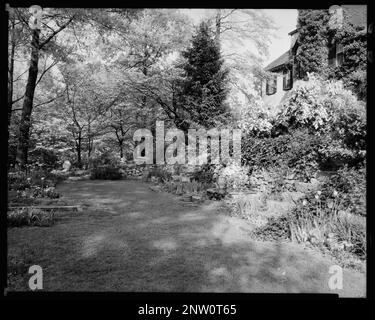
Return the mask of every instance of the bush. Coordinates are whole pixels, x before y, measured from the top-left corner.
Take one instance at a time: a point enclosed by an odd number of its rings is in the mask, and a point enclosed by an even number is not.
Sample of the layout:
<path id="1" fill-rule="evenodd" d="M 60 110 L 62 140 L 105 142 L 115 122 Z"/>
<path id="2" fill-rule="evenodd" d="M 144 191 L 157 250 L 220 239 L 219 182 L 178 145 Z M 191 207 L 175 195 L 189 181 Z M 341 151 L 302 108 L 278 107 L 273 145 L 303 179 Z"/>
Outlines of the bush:
<path id="1" fill-rule="evenodd" d="M 288 221 L 287 217 L 283 215 L 279 217 L 272 217 L 268 220 L 267 224 L 259 228 L 256 228 L 253 232 L 253 236 L 260 240 L 265 241 L 275 241 L 286 240 L 290 239 L 290 230 Z"/>
<path id="2" fill-rule="evenodd" d="M 277 137 L 263 138 L 244 137 L 242 144 L 242 159 L 243 163 L 249 166 L 251 171 L 261 168 L 267 169 L 279 167 L 286 167 L 292 169 L 298 178 L 305 180 L 309 180 L 311 176 L 315 173 L 319 166 L 320 158 L 319 149 L 322 143 L 323 137 L 309 134 L 307 130 L 301 129 Z"/>
<path id="3" fill-rule="evenodd" d="M 287 216 L 288 225 L 290 230 L 290 240 L 300 242 L 309 242 L 314 245 L 320 246 L 324 246 L 333 251 L 342 250 L 352 253 L 362 258 L 366 255 L 366 227 L 364 219 L 350 214 L 343 210 L 342 195 L 334 192 L 330 197 L 318 193 L 311 199 L 311 195 L 306 199 L 300 202 Z"/>
<path id="4" fill-rule="evenodd" d="M 29 159 L 29 163 L 33 165 L 42 169 L 51 169 L 56 168 L 56 167 L 58 163 L 58 157 L 52 148 L 48 148 L 41 146 L 37 146 L 34 150 L 30 151 L 28 159 Z"/>
<path id="5" fill-rule="evenodd" d="M 324 196 L 331 194 L 336 190 L 342 197 L 342 205 L 344 210 L 348 210 L 353 214 L 365 216 L 366 214 L 366 169 L 362 168 L 357 170 L 353 168 L 344 167 L 343 169 L 338 170 L 336 174 L 331 177 L 331 179 L 326 182 L 322 185 L 322 192 Z"/>
<path id="6" fill-rule="evenodd" d="M 24 171 L 9 172 L 8 177 L 8 188 L 11 190 L 23 190 L 28 189 L 34 187 L 46 188 L 51 187 L 55 187 L 59 182 L 63 181 L 66 177 L 46 171 L 40 170 L 34 171 L 28 173 Z"/>
<path id="7" fill-rule="evenodd" d="M 192 178 L 197 181 L 208 185 L 212 185 L 214 183 L 215 177 L 214 179 L 215 169 L 215 165 L 211 164 L 204 164 L 197 170 L 193 173 Z"/>
<path id="8" fill-rule="evenodd" d="M 289 132 L 299 128 L 304 128 L 315 135 L 324 135 L 325 139 L 322 139 L 322 147 L 320 151 L 326 166 L 331 166 L 334 171 L 346 164 L 353 166 L 357 165 L 364 161 L 366 153 L 366 108 L 364 103 L 358 100 L 352 92 L 344 88 L 342 81 L 332 80 L 324 80 L 313 74 L 309 74 L 309 81 L 300 81 L 291 92 L 282 106 L 281 112 L 278 114 L 275 127 L 284 131 Z"/>
<path id="9" fill-rule="evenodd" d="M 50 226 L 54 224 L 54 212 L 46 212 L 36 209 L 21 208 L 17 210 L 12 211 L 8 211 L 7 219 L 8 227 L 36 226 Z"/>
<path id="10" fill-rule="evenodd" d="M 149 179 L 152 177 L 156 177 L 159 181 L 164 182 L 171 180 L 172 174 L 166 166 L 158 166 L 158 167 L 150 169 L 148 173 L 147 179 Z"/>
<path id="11" fill-rule="evenodd" d="M 238 190 L 246 188 L 249 184 L 249 175 L 248 177 L 249 170 L 247 166 L 242 166 L 233 162 L 231 162 L 225 165 L 217 165 L 214 171 L 216 179 L 216 181 L 220 188 Z"/>
<path id="12" fill-rule="evenodd" d="M 93 155 L 92 155 L 89 161 L 90 166 L 93 168 L 99 167 L 101 166 L 116 167 L 120 166 L 121 163 L 119 158 L 114 155 L 111 151 L 105 151 L 99 152 L 101 151 L 95 151 L 97 152 Z"/>
<path id="13" fill-rule="evenodd" d="M 122 178 L 122 175 L 119 168 L 110 166 L 100 166 L 102 167 L 97 167 L 93 168 L 91 174 L 90 179 L 110 180 L 118 180 Z"/>
<path id="14" fill-rule="evenodd" d="M 353 93 L 349 90 L 345 89 L 342 81 L 332 80 L 324 80 L 320 77 L 314 74 L 309 74 L 309 81 L 298 81 L 295 86 L 290 92 L 287 98 L 283 104 L 280 112 L 277 116 L 276 122 L 292 129 L 303 127 L 307 128 L 315 132 L 325 132 L 330 131 L 338 125 L 345 126 L 347 120 L 341 118 L 341 114 L 346 114 L 347 110 L 357 111 L 365 109 L 363 103 L 359 102 Z"/>

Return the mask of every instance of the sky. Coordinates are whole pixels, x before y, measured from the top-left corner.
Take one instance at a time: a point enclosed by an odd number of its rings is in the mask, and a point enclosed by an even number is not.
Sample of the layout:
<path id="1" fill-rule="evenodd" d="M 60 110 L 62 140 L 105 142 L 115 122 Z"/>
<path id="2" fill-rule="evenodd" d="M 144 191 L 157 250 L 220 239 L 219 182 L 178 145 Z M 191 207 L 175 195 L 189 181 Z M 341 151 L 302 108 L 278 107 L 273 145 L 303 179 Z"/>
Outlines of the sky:
<path id="1" fill-rule="evenodd" d="M 264 11 L 274 20 L 277 30 L 271 40 L 271 43 L 269 47 L 269 52 L 270 56 L 264 61 L 264 66 L 268 65 L 271 62 L 280 56 L 288 50 L 290 46 L 290 37 L 288 33 L 296 28 L 297 18 L 297 9 L 265 9 Z M 206 9 L 183 9 L 184 13 L 190 16 L 194 23 L 199 23 L 203 17 L 207 15 Z M 251 47 L 249 44 L 249 48 Z"/>
<path id="2" fill-rule="evenodd" d="M 264 11 L 266 11 L 274 20 L 278 29 L 277 34 L 278 38 L 272 40 L 272 42 L 269 48 L 270 55 L 269 59 L 264 63 L 267 65 L 287 51 L 290 47 L 290 36 L 287 34 L 296 28 L 298 14 L 297 9 L 268 9 Z"/>

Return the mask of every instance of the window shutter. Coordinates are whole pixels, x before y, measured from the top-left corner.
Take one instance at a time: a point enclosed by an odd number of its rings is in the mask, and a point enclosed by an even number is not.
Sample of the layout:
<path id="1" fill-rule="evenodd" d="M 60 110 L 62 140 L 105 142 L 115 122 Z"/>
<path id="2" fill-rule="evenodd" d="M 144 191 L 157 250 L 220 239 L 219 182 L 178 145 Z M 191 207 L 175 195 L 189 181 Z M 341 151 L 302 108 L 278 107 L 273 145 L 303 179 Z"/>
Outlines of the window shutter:
<path id="1" fill-rule="evenodd" d="M 277 90 L 277 76 L 275 76 L 270 79 L 267 80 L 266 85 L 266 94 L 269 95 L 275 94 Z"/>

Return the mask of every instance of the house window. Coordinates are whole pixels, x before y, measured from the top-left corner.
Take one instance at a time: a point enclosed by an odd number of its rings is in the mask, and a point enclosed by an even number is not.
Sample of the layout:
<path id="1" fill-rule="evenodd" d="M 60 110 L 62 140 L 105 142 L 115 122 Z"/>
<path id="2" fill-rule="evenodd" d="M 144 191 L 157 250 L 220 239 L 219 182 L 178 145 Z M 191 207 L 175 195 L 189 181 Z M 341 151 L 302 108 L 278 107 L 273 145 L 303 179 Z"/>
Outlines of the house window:
<path id="1" fill-rule="evenodd" d="M 272 95 L 276 93 L 277 91 L 277 76 L 273 76 L 272 78 L 267 79 L 266 86 L 266 94 L 268 95 Z"/>
<path id="2" fill-rule="evenodd" d="M 288 69 L 284 71 L 283 76 L 283 90 L 289 90 L 291 89 L 293 85 L 292 70 L 293 69 Z"/>
<path id="3" fill-rule="evenodd" d="M 334 44 L 330 46 L 329 45 L 328 58 L 328 65 L 331 66 L 336 66 L 336 45 Z"/>
<path id="4" fill-rule="evenodd" d="M 329 66 L 339 66 L 343 64 L 344 60 L 343 50 L 343 46 L 340 44 L 333 43 L 329 48 L 328 58 L 328 62 Z"/>
<path id="5" fill-rule="evenodd" d="M 336 47 L 336 55 L 337 65 L 339 66 L 343 64 L 344 60 L 343 50 L 343 46 L 341 44 L 337 44 Z"/>

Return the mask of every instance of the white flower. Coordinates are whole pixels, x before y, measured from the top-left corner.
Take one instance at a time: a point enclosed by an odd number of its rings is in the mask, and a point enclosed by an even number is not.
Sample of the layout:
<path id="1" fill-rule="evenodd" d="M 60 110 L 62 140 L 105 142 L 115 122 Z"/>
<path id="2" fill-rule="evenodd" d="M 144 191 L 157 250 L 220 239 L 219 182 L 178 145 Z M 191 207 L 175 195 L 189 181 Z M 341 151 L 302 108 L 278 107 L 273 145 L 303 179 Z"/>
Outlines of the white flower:
<path id="1" fill-rule="evenodd" d="M 317 191 L 317 194 L 320 196 L 321 195 L 321 191 Z"/>
<path id="2" fill-rule="evenodd" d="M 337 197 L 338 195 L 338 193 L 335 189 L 333 192 L 333 197 Z"/>
<path id="3" fill-rule="evenodd" d="M 41 178 L 42 182 L 45 178 L 43 177 Z"/>
<path id="4" fill-rule="evenodd" d="M 307 205 L 307 201 L 305 200 L 303 200 L 302 205 L 305 206 Z"/>
<path id="5" fill-rule="evenodd" d="M 319 200 L 317 199 L 319 199 L 319 195 L 317 193 L 315 196 L 315 199 Z"/>

